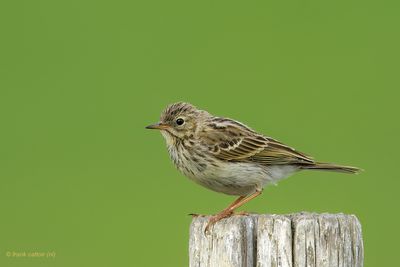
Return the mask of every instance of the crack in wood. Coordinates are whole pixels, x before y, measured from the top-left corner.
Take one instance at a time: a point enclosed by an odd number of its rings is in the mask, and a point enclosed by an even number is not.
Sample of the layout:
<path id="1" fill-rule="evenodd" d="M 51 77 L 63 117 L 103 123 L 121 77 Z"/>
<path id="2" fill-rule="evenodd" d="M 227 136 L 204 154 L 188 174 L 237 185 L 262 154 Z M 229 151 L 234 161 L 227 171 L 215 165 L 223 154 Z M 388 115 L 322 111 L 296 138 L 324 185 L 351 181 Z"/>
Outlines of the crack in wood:
<path id="1" fill-rule="evenodd" d="M 296 267 L 305 267 L 309 266 L 326 267 L 362 267 L 364 255 L 361 226 L 355 215 L 333 214 L 298 213 L 286 215 L 273 215 L 265 214 L 259 215 L 233 216 L 216 223 L 208 235 L 203 233 L 209 217 L 197 217 L 193 219 L 190 229 L 189 252 L 190 267 Z"/>

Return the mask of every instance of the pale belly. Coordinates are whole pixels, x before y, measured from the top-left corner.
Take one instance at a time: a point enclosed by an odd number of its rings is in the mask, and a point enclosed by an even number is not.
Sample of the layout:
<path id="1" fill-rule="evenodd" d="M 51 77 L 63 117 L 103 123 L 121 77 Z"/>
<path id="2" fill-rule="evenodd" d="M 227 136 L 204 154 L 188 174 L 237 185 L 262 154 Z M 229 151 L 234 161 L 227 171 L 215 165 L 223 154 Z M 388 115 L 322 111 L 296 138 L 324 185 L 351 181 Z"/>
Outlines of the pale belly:
<path id="1" fill-rule="evenodd" d="M 191 179 L 197 183 L 211 190 L 231 195 L 237 195 L 242 196 L 250 194 L 258 190 L 260 190 L 271 180 L 264 168 L 257 167 L 253 164 L 225 162 L 223 167 L 208 166 L 204 171 L 196 173 L 196 175 L 186 175 Z"/>
<path id="2" fill-rule="evenodd" d="M 183 174 L 195 182 L 211 190 L 230 195 L 236 195 L 241 196 L 248 195 L 257 191 L 261 191 L 266 186 L 270 184 L 275 184 L 280 180 L 285 178 L 297 170 L 297 167 L 287 166 L 273 166 L 261 167 L 253 163 L 223 162 L 223 167 L 219 166 L 208 165 L 200 171 L 197 169 L 192 169 L 190 172 L 184 169 L 178 168 Z"/>
<path id="3" fill-rule="evenodd" d="M 195 182 L 211 190 L 225 194 L 243 196 L 248 195 L 256 191 L 261 191 L 267 184 L 273 184 L 295 172 L 298 168 L 291 166 L 279 166 L 281 165 L 264 166 L 250 162 L 234 162 L 217 160 L 210 162 L 203 157 L 198 157 L 193 161 L 193 155 L 186 154 L 182 157 L 182 153 L 176 153 L 177 151 L 169 150 L 171 158 L 178 169 L 186 176 Z"/>

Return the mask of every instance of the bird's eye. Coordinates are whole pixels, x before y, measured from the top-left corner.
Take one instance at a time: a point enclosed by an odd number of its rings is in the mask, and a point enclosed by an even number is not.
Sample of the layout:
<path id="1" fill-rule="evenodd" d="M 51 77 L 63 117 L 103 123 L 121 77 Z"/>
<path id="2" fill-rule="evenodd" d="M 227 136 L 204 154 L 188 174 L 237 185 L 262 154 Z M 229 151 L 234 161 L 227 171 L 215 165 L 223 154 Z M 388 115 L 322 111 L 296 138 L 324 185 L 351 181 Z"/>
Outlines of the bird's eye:
<path id="1" fill-rule="evenodd" d="M 177 125 L 183 125 L 184 124 L 184 120 L 182 118 L 178 118 L 176 121 Z"/>

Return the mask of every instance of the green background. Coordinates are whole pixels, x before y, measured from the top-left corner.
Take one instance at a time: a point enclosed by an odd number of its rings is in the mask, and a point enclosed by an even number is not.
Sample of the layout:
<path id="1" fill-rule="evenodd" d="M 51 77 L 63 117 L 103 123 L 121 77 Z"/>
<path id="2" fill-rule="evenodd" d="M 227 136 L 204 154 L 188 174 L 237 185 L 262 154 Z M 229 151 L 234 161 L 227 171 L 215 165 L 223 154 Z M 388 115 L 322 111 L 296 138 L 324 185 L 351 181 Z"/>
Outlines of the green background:
<path id="1" fill-rule="evenodd" d="M 262 196 L 246 205 L 245 210 L 263 213 L 289 213 L 303 211 L 355 213 L 362 222 L 365 246 L 365 266 L 393 266 L 398 248 L 399 192 L 400 181 L 397 170 L 399 142 L 399 27 L 398 4 L 387 1 L 87 1 L 0 1 L 0 112 L 1 116 L 0 147 L 0 266 L 187 266 L 188 229 L 191 219 L 187 213 L 214 213 L 225 207 L 234 198 L 209 191 L 193 183 L 175 170 L 167 154 L 164 141 L 158 132 L 145 130 L 145 126 L 158 120 L 160 112 L 167 104 L 177 101 L 188 101 L 214 114 L 235 118 L 264 133 L 322 160 L 358 166 L 366 170 L 358 176 L 318 172 L 303 172 L 266 189 Z M 7 258 L 6 251 L 56 252 L 56 259 Z"/>

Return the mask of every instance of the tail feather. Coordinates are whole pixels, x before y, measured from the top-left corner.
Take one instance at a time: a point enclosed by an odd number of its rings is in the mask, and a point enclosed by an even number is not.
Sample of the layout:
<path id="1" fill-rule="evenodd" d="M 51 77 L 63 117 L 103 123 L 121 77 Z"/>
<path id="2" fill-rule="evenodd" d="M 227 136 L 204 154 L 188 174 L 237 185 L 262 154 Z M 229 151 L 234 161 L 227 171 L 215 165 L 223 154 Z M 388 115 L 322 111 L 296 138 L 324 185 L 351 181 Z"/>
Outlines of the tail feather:
<path id="1" fill-rule="evenodd" d="M 357 174 L 363 170 L 361 169 L 356 167 L 348 166 L 343 166 L 330 163 L 320 163 L 316 162 L 316 163 L 308 165 L 305 165 L 301 166 L 301 169 L 314 170 L 319 170 L 330 171 L 346 173 L 351 174 Z"/>

